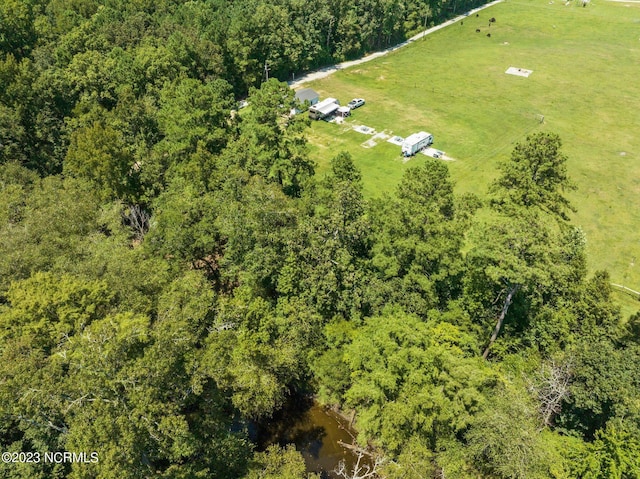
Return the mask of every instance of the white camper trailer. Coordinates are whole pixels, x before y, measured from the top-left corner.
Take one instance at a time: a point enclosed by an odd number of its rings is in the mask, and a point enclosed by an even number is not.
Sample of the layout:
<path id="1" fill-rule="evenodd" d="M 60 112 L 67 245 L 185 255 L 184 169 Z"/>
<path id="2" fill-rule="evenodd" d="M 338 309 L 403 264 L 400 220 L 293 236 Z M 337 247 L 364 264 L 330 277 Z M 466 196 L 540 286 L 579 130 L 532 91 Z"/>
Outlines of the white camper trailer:
<path id="1" fill-rule="evenodd" d="M 313 120 L 318 120 L 323 119 L 327 117 L 336 112 L 340 106 L 339 101 L 334 98 L 328 98 L 314 105 L 309 108 L 309 118 Z"/>
<path id="2" fill-rule="evenodd" d="M 337 117 L 345 118 L 351 115 L 351 110 L 352 109 L 347 106 L 342 106 L 337 109 L 335 113 Z"/>
<path id="3" fill-rule="evenodd" d="M 433 137 L 430 133 L 424 132 L 420 132 L 411 135 L 404 140 L 402 144 L 402 152 L 403 156 L 407 157 L 415 155 L 419 151 L 427 147 L 433 143 Z"/>

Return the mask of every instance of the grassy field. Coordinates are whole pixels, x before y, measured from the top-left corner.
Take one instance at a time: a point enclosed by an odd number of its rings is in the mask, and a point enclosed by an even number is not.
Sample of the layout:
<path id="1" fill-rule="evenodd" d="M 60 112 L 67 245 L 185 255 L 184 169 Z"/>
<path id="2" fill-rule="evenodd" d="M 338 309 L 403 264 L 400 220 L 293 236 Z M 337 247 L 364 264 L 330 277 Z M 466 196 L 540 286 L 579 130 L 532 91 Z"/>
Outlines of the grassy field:
<path id="1" fill-rule="evenodd" d="M 355 111 L 350 121 L 403 137 L 422 129 L 434 134 L 436 147 L 456 160 L 448 163 L 459 192 L 471 191 L 483 195 L 496 172 L 496 162 L 508 158 L 514 144 L 532 132 L 542 130 L 559 133 L 569 160 L 569 171 L 579 190 L 569 195 L 578 212 L 573 219 L 587 234 L 590 269 L 609 269 L 613 281 L 640 290 L 640 95 L 638 91 L 640 56 L 640 3 L 617 3 L 599 0 L 582 9 L 575 0 L 567 6 L 559 0 L 508 0 L 465 19 L 463 24 L 454 24 L 389 55 L 306 85 L 320 91 L 321 97 L 335 96 L 344 103 L 354 97 L 364 97 L 368 104 Z M 334 124 L 314 122 L 310 135 L 313 156 L 319 164 L 319 172 L 326 168 L 329 159 L 342 149 L 350 152 L 363 172 L 366 192 L 370 197 L 393 189 L 405 168 L 422 160 L 418 157 L 404 164 L 399 155 L 400 147 L 384 142 L 372 148 L 363 148 L 367 136 Z M 529 79 L 505 74 L 509 66 L 534 70 Z M 497 18 L 489 28 L 488 18 Z M 545 115 L 541 125 L 536 115 Z"/>

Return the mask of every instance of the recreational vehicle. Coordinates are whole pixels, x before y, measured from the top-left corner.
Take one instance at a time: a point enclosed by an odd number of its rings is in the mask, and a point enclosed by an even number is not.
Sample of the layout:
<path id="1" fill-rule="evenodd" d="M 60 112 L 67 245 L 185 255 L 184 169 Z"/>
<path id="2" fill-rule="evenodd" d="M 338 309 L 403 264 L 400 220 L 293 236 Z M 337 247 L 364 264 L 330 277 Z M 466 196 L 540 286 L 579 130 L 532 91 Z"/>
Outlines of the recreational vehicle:
<path id="1" fill-rule="evenodd" d="M 340 106 L 339 101 L 334 98 L 328 98 L 314 105 L 309 108 L 309 118 L 313 120 L 318 120 L 323 119 L 329 116 L 334 113 Z"/>
<path id="2" fill-rule="evenodd" d="M 411 135 L 404 140 L 402 144 L 402 152 L 403 156 L 407 157 L 415 155 L 416 153 L 432 144 L 433 142 L 433 137 L 430 133 L 424 132 L 420 132 Z"/>

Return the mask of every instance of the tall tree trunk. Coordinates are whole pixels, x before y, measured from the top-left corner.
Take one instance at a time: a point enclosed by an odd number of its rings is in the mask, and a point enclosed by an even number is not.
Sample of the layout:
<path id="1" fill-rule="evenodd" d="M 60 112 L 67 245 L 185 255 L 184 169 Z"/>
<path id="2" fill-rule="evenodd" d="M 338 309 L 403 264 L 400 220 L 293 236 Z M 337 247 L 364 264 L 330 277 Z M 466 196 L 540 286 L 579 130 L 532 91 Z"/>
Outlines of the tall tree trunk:
<path id="1" fill-rule="evenodd" d="M 327 51 L 330 55 L 331 54 L 330 43 L 332 31 L 332 27 L 334 22 L 334 18 L 333 15 L 330 19 L 329 23 L 329 27 L 327 37 L 327 43 L 326 45 Z"/>
<path id="2" fill-rule="evenodd" d="M 505 299 L 502 310 L 499 316 L 494 330 L 491 336 L 489 343 L 484 351 L 483 356 L 484 359 L 488 358 L 489 350 L 492 345 L 497 338 L 503 323 L 508 310 L 512 302 L 513 297 L 519 288 L 519 285 L 514 285 L 509 288 L 508 293 Z"/>

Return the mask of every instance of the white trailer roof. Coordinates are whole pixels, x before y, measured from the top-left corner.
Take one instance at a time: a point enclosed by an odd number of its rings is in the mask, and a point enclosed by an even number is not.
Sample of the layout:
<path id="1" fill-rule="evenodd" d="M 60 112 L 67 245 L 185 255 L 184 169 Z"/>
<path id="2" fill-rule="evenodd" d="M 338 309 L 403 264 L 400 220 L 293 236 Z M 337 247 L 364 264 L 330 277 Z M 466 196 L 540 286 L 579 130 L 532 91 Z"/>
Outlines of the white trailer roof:
<path id="1" fill-rule="evenodd" d="M 408 146 L 416 144 L 430 136 L 431 136 L 431 134 L 427 132 L 422 131 L 422 132 L 415 133 L 404 139 L 403 146 Z"/>
<path id="2" fill-rule="evenodd" d="M 333 98 L 327 98 L 310 108 L 324 115 L 328 115 L 340 107 L 337 99 Z"/>

